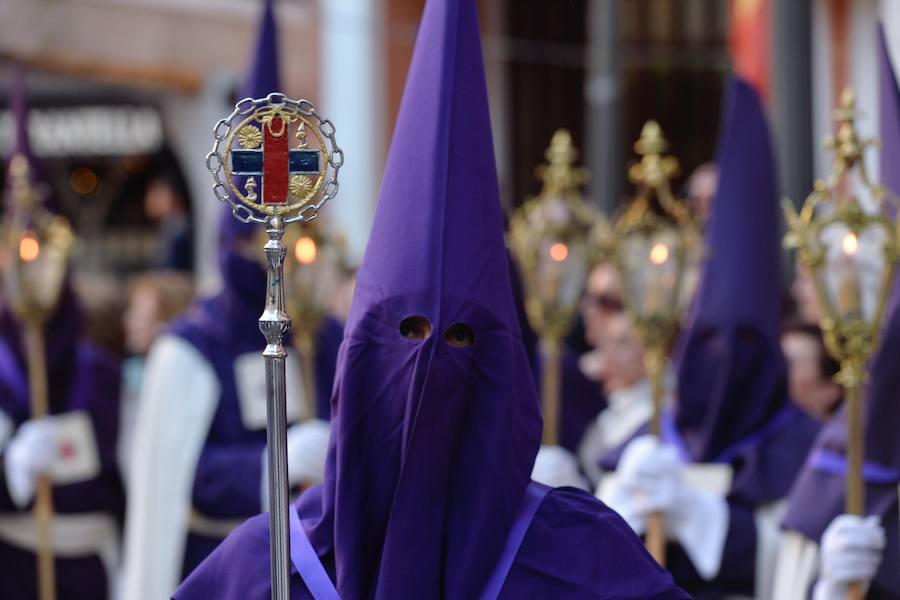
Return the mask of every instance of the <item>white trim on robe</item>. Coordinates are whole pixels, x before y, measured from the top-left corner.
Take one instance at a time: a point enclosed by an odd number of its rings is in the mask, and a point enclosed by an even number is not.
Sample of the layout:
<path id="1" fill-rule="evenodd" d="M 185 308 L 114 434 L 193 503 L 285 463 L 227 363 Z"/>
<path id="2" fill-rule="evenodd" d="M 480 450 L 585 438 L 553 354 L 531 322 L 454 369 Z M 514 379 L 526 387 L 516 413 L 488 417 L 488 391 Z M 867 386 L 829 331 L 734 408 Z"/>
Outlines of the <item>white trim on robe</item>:
<path id="1" fill-rule="evenodd" d="M 173 335 L 164 335 L 155 342 L 148 357 L 135 425 L 125 532 L 125 558 L 120 597 L 130 600 L 157 600 L 171 597 L 179 582 L 183 563 L 195 472 L 218 402 L 220 386 L 212 366 L 190 343 Z"/>
<path id="2" fill-rule="evenodd" d="M 819 566 L 819 549 L 817 544 L 800 533 L 795 531 L 783 531 L 779 547 L 771 600 L 800 600 L 807 598 L 817 578 Z"/>

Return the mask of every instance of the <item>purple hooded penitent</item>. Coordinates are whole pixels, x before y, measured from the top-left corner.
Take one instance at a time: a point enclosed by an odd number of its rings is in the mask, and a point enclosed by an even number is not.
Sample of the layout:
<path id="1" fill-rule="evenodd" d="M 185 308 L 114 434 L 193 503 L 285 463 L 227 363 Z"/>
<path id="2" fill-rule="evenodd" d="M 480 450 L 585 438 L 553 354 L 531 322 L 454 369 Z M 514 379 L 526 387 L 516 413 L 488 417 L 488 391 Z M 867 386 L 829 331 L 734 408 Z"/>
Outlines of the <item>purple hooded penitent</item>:
<path id="1" fill-rule="evenodd" d="M 873 589 L 896 596 L 900 594 L 900 526 L 898 522 L 898 485 L 900 481 L 900 370 L 897 366 L 900 355 L 900 309 L 896 304 L 896 290 L 876 357 L 870 366 L 871 379 L 865 394 L 865 463 L 862 471 L 866 484 L 865 496 L 866 514 L 880 516 L 887 535 L 887 546 L 883 554 L 880 568 L 872 584 Z M 823 429 L 792 491 L 784 525 L 816 542 L 833 519 L 844 512 L 846 463 L 846 413 L 841 409 Z M 895 167 L 900 154 L 900 89 L 890 61 L 883 29 L 879 27 L 879 62 L 881 165 L 882 183 L 896 194 L 900 194 L 900 171 Z"/>
<path id="2" fill-rule="evenodd" d="M 82 334 L 83 318 L 78 301 L 68 281 L 63 286 L 62 296 L 55 312 L 45 327 L 45 340 L 49 373 L 49 394 L 52 410 L 63 410 L 65 392 L 68 388 L 73 375 L 73 352 Z M 20 67 L 14 65 L 10 101 L 10 105 L 15 127 L 15 138 L 13 151 L 4 163 L 8 169 L 11 158 L 17 155 L 23 156 L 27 159 L 30 179 L 41 193 L 44 208 L 58 213 L 58 208 L 52 188 L 44 176 L 43 169 L 31 150 L 28 127 L 28 109 L 25 71 Z M 20 328 L 7 303 L 0 300 L 0 335 L 9 345 L 17 361 L 24 370 L 25 353 Z M 9 211 L 8 198 L 3 198 L 2 206 L 5 214 Z M 9 192 L 10 181 L 7 176 L 5 195 Z"/>
<path id="3" fill-rule="evenodd" d="M 517 553 L 503 552 L 526 493 L 541 434 L 539 408 L 514 309 L 507 263 L 476 12 L 474 0 L 432 0 L 427 2 L 389 156 L 372 234 L 358 278 L 356 294 L 342 345 L 332 403 L 333 427 L 324 483 L 306 492 L 295 505 L 315 555 L 342 599 L 478 599 L 504 555 L 510 560 L 499 581 L 502 598 L 683 598 L 666 573 L 653 563 L 624 522 L 588 494 L 566 489 L 549 492 L 538 506 Z M 269 595 L 268 530 L 263 516 L 238 529 L 178 590 L 176 598 L 262 599 Z M 312 597 L 304 582 L 294 574 L 291 598 Z M 429 323 L 428 327 L 408 326 L 410 316 Z"/>
<path id="4" fill-rule="evenodd" d="M 817 424 L 792 404 L 787 396 L 786 367 L 779 340 L 780 299 L 779 264 L 780 240 L 776 177 L 767 124 L 758 95 L 750 85 L 735 76 L 730 84 L 718 149 L 719 183 L 707 232 L 707 258 L 678 363 L 678 396 L 674 422 L 687 457 L 698 462 L 728 462 L 735 468 L 729 499 L 729 525 L 720 570 L 714 582 L 704 582 L 677 551 L 668 564 L 679 584 L 696 594 L 753 593 L 756 541 L 755 508 L 785 498 L 817 431 Z"/>
<path id="5" fill-rule="evenodd" d="M 731 83 L 717 159 L 720 176 L 706 237 L 706 259 L 690 323 L 683 339 L 678 366 L 678 399 L 676 422 L 692 459 L 703 462 L 716 460 L 772 422 L 788 405 L 785 361 L 780 348 L 780 218 L 775 167 L 765 118 L 756 91 L 737 77 Z"/>
<path id="6" fill-rule="evenodd" d="M 109 513 L 115 518 L 121 518 L 124 499 L 116 458 L 119 409 L 119 367 L 112 358 L 82 341 L 82 318 L 78 303 L 70 285 L 66 284 L 56 311 L 44 328 L 50 412 L 54 415 L 82 409 L 91 419 L 100 465 L 100 472 L 91 479 L 54 487 L 54 509 L 61 519 L 82 513 Z M 16 429 L 31 417 L 31 409 L 27 366 L 20 324 L 10 311 L 4 300 L 0 297 L 0 412 Z M 56 558 L 57 589 L 60 597 L 106 598 L 110 579 L 99 556 L 90 550 Z M 37 597 L 36 554 L 10 541 L 0 532 L 0 599 L 27 600 Z M 17 67 L 14 72 L 11 99 L 16 135 L 14 151 L 28 159 L 32 181 L 49 194 L 50 189 L 28 143 L 26 88 L 24 73 Z M 13 502 L 6 485 L 6 477 L 0 474 L 0 519 L 25 518 L 26 513 Z M 44 206 L 52 210 L 56 208 L 51 195 L 43 197 Z M 77 545 L 78 540 L 66 539 L 65 543 Z"/>

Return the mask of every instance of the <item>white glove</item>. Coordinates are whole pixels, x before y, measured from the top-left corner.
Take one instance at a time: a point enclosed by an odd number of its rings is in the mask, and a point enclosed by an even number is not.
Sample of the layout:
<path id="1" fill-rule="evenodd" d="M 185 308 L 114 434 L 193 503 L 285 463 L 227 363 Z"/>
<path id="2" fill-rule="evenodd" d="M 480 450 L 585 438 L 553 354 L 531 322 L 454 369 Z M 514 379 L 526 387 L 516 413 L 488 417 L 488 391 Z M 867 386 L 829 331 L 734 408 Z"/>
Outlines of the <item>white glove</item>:
<path id="1" fill-rule="evenodd" d="M 701 576 L 709 581 L 718 574 L 728 526 L 728 505 L 723 497 L 693 488 L 683 480 L 684 466 L 675 447 L 662 442 L 654 436 L 646 435 L 635 439 L 627 446 L 620 459 L 615 482 L 609 486 L 601 499 L 621 515 L 637 534 L 645 533 L 648 516 L 656 511 L 663 514 L 667 535 L 680 543 Z"/>
<path id="2" fill-rule="evenodd" d="M 287 446 L 289 479 L 292 484 L 307 484 L 316 483 L 323 480 L 330 432 L 330 422 L 315 419 L 292 425 L 287 431 Z"/>
<path id="3" fill-rule="evenodd" d="M 58 432 L 53 416 L 41 419 L 28 421 L 21 425 L 10 442 L 5 454 L 5 471 L 8 490 L 11 498 L 19 507 L 25 507 L 32 499 L 35 493 L 37 477 L 48 472 L 58 454 Z"/>
<path id="4" fill-rule="evenodd" d="M 863 588 L 867 589 L 878 568 L 886 542 L 886 537 L 878 516 L 861 517 L 845 514 L 835 518 L 824 532 L 821 544 L 821 572 L 813 593 L 814 600 L 842 600 L 847 597 L 849 583 L 856 581 L 863 581 Z"/>
<path id="5" fill-rule="evenodd" d="M 559 487 L 568 486 L 587 491 L 587 486 L 579 471 L 576 457 L 571 452 L 560 446 L 550 446 L 542 445 L 537 455 L 531 476 L 534 481 L 553 487 Z"/>
<path id="6" fill-rule="evenodd" d="M 662 443 L 654 436 L 647 435 L 636 438 L 628 444 L 620 459 L 616 474 L 616 484 L 612 486 L 611 495 L 602 499 L 621 515 L 636 532 L 643 533 L 645 529 L 647 516 L 653 512 L 669 513 L 674 511 L 679 489 L 681 485 L 681 463 L 674 447 Z"/>

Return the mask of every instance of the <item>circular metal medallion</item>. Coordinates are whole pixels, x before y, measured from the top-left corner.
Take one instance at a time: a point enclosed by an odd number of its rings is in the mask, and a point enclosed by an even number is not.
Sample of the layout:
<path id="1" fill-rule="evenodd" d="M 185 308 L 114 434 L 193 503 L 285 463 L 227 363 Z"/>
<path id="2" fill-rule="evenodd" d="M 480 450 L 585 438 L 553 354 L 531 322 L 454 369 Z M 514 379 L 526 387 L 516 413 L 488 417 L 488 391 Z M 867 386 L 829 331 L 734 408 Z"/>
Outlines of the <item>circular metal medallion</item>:
<path id="1" fill-rule="evenodd" d="M 330 120 L 322 118 L 308 100 L 292 100 L 277 92 L 261 99 L 246 98 L 237 103 L 231 115 L 219 121 L 213 130 L 215 139 L 212 151 L 207 155 L 206 164 L 214 179 L 213 191 L 219 200 L 229 203 L 235 216 L 245 222 L 264 222 L 277 215 L 286 223 L 313 220 L 323 205 L 338 193 L 337 177 L 344 160 L 343 152 L 336 144 L 334 126 Z"/>

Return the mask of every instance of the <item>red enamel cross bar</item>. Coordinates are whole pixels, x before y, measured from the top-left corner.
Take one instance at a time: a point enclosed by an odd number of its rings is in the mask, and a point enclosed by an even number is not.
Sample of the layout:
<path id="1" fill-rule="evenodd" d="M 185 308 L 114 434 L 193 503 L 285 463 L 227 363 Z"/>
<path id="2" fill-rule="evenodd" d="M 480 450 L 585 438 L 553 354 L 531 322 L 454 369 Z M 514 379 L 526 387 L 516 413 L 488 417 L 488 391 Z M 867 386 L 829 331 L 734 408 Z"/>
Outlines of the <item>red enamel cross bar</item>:
<path id="1" fill-rule="evenodd" d="M 236 149 L 231 152 L 232 175 L 262 176 L 262 189 L 261 200 L 264 205 L 287 205 L 289 196 L 289 179 L 291 174 L 320 174 L 320 152 L 316 150 L 300 149 L 290 150 L 289 145 L 288 127 L 283 118 L 275 116 L 271 121 L 263 124 L 263 144 L 261 149 Z"/>

